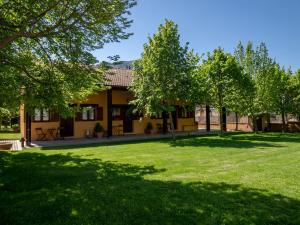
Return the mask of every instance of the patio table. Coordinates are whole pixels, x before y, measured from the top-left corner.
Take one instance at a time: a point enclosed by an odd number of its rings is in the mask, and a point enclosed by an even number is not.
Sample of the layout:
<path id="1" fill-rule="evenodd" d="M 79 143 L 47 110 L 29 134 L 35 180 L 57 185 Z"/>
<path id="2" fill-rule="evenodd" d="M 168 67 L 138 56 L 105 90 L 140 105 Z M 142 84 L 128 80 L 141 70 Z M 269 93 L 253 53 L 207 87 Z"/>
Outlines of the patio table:
<path id="1" fill-rule="evenodd" d="M 56 135 L 56 128 L 50 128 L 46 131 L 49 131 L 47 132 L 51 139 L 52 137 L 53 140 L 57 138 Z"/>

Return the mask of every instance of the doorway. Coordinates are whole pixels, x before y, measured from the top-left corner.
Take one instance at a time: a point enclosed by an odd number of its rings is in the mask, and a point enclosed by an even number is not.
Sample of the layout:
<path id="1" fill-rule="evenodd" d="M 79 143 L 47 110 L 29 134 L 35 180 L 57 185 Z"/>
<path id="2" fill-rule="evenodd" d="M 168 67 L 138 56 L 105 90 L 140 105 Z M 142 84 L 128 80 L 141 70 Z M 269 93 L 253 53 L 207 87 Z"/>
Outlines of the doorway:
<path id="1" fill-rule="evenodd" d="M 60 125 L 61 129 L 60 133 L 61 137 L 70 137 L 74 136 L 74 118 L 72 117 L 68 117 L 70 118 L 61 118 L 60 121 Z"/>
<path id="2" fill-rule="evenodd" d="M 257 131 L 262 131 L 262 118 L 260 118 L 256 120 L 257 127 Z"/>
<path id="3" fill-rule="evenodd" d="M 177 130 L 177 108 L 178 108 L 177 106 L 175 111 L 172 111 L 172 121 L 173 119 L 174 130 Z"/>
<path id="4" fill-rule="evenodd" d="M 122 111 L 124 111 L 123 120 L 123 125 L 124 133 L 132 133 L 133 131 L 133 115 L 132 111 L 129 106 L 125 106 Z"/>

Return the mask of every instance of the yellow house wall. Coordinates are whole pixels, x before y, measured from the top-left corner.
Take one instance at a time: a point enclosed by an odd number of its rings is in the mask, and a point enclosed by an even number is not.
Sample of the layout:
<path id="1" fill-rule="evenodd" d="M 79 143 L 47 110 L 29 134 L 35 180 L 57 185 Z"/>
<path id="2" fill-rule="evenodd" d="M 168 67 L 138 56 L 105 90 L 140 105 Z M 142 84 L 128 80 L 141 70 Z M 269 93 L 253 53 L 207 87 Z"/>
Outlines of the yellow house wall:
<path id="1" fill-rule="evenodd" d="M 21 106 L 20 104 L 20 109 L 19 113 L 20 117 L 20 126 L 21 138 L 25 138 L 25 125 L 24 110 L 24 104 L 22 104 Z"/>
<path id="2" fill-rule="evenodd" d="M 76 103 L 79 105 L 80 104 L 97 104 L 98 106 L 103 108 L 103 120 L 101 121 L 75 121 L 75 118 L 74 121 L 74 138 L 80 138 L 85 137 L 87 129 L 93 132 L 93 131 L 96 124 L 98 122 L 103 126 L 104 130 L 107 130 L 107 93 L 106 91 L 102 91 L 100 92 L 90 96 L 86 101 L 80 103 Z"/>
<path id="3" fill-rule="evenodd" d="M 130 92 L 126 90 L 112 90 L 112 104 L 123 104 L 121 105 L 128 104 L 133 98 L 133 94 Z"/>
<path id="4" fill-rule="evenodd" d="M 43 130 L 43 132 L 47 133 L 48 128 L 49 129 L 55 128 L 56 130 L 59 126 L 59 122 L 32 122 L 31 125 L 31 136 L 32 140 L 37 140 L 38 136 L 36 133 L 36 128 L 42 128 Z M 51 137 L 47 134 L 47 138 L 50 139 Z"/>
<path id="5" fill-rule="evenodd" d="M 102 91 L 90 96 L 86 101 L 82 102 L 76 102 L 76 104 L 96 104 L 100 107 L 103 107 L 103 121 L 75 121 L 74 117 L 74 134 L 73 138 L 80 138 L 85 137 L 86 131 L 87 130 L 93 131 L 96 123 L 99 122 L 103 126 L 104 130 L 107 130 L 107 91 Z M 152 119 L 144 117 L 141 119 L 133 120 L 133 130 L 132 134 L 143 134 L 149 120 L 153 126 L 153 133 L 158 133 L 157 124 L 163 124 L 163 119 Z M 131 92 L 124 90 L 112 90 L 112 104 L 114 105 L 118 104 L 123 105 L 127 104 L 133 99 L 133 95 Z M 32 122 L 32 141 L 37 139 L 35 128 L 42 128 L 45 132 L 50 128 L 57 128 L 60 126 L 60 122 Z M 178 128 L 177 131 L 183 131 L 183 125 L 194 125 L 194 118 L 177 118 L 177 124 Z M 22 109 L 20 109 L 21 123 L 21 127 L 24 127 L 22 130 L 23 131 L 22 136 L 26 137 L 25 136 L 25 122 L 24 113 L 21 113 Z M 113 120 L 112 122 L 113 126 L 123 125 L 123 120 Z M 185 128 L 186 131 L 196 129 L 191 126 Z M 168 124 L 170 121 L 168 119 Z"/>
<path id="6" fill-rule="evenodd" d="M 178 127 L 177 131 L 188 131 L 195 130 L 197 129 L 197 125 L 195 123 L 195 119 L 193 118 L 178 118 L 177 121 L 177 129 Z"/>

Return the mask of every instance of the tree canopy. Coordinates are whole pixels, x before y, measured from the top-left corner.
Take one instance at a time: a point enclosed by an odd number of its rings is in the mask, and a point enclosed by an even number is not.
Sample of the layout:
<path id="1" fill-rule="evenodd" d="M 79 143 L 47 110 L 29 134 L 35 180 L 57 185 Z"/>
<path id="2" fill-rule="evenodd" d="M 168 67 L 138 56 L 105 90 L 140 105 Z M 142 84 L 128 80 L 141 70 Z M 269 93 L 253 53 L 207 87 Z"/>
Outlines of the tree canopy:
<path id="1" fill-rule="evenodd" d="M 178 101 L 185 103 L 187 100 L 187 92 L 191 86 L 191 77 L 195 69 L 199 59 L 192 51 L 189 51 L 187 42 L 183 47 L 180 43 L 180 36 L 178 32 L 178 26 L 173 23 L 172 21 L 166 20 L 165 24 L 159 26 L 158 31 L 153 37 L 149 38 L 148 43 L 144 45 L 144 50 L 140 59 L 135 62 L 134 67 L 135 77 L 134 75 L 133 84 L 131 89 L 135 94 L 136 99 L 132 101 L 138 110 L 143 112 L 147 115 L 155 115 L 159 113 L 165 112 L 169 114 L 172 131 L 174 130 L 171 112 L 176 110 L 175 106 Z"/>
<path id="2" fill-rule="evenodd" d="M 92 92 L 102 87 L 102 77 L 103 71 L 94 67 L 97 60 L 90 52 L 103 47 L 105 43 L 118 41 L 129 37 L 131 33 L 126 32 L 132 21 L 128 19 L 129 9 L 136 4 L 135 0 L 115 0 L 111 1 L 87 0 L 75 0 L 55 1 L 51 0 L 37 1 L 0 0 L 0 80 L 1 98 L 0 107 L 10 104 L 12 100 L 16 103 L 24 102 L 28 108 L 43 106 L 53 107 L 62 110 L 67 108 L 70 101 L 83 99 Z M 8 96 L 14 96 L 11 100 Z"/>
<path id="3" fill-rule="evenodd" d="M 209 87 L 208 93 L 209 92 L 211 104 L 219 111 L 220 115 L 220 130 L 222 135 L 224 122 L 223 120 L 223 113 L 225 108 L 230 109 L 234 109 L 235 103 L 240 97 L 238 94 L 243 87 L 242 84 L 242 75 L 241 68 L 238 64 L 233 56 L 228 53 L 226 53 L 220 48 L 214 50 L 212 54 L 208 53 L 207 58 L 203 60 L 203 64 L 201 66 L 201 72 L 200 76 L 203 81 L 203 75 Z"/>

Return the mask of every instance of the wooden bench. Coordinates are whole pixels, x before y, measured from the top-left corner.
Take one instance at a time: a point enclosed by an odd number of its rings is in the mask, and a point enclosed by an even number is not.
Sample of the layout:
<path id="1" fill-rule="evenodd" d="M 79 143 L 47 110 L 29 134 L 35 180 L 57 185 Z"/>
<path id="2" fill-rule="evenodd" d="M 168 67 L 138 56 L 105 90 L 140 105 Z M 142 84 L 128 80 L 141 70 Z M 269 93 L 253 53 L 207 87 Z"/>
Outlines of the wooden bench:
<path id="1" fill-rule="evenodd" d="M 186 132 L 186 128 L 190 127 L 194 128 L 190 130 L 191 129 L 187 130 L 188 131 L 196 131 L 198 129 L 198 125 L 196 124 L 192 124 L 194 125 L 182 125 L 182 129 L 184 132 L 185 130 Z"/>

